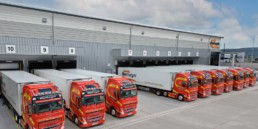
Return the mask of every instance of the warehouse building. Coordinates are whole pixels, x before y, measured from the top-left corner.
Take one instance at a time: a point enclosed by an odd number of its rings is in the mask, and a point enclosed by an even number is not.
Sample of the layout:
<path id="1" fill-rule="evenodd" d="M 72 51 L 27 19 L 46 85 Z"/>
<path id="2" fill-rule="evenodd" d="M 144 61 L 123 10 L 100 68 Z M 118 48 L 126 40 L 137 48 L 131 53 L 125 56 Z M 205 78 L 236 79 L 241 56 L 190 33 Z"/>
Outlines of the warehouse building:
<path id="1" fill-rule="evenodd" d="M 223 37 L 206 34 L 196 33 L 151 26 L 120 21 L 105 19 L 84 16 L 46 9 L 42 9 L 6 3 L 0 3 L 0 62 L 7 65 L 1 65 L 1 67 L 15 67 L 19 66 L 26 70 L 30 69 L 29 64 L 41 61 L 51 60 L 57 66 L 69 67 L 69 65 L 75 65 L 79 68 L 83 68 L 91 70 L 106 72 L 115 72 L 117 67 L 122 66 L 138 66 L 180 64 L 205 64 L 218 65 L 220 49 L 219 45 L 220 41 Z"/>

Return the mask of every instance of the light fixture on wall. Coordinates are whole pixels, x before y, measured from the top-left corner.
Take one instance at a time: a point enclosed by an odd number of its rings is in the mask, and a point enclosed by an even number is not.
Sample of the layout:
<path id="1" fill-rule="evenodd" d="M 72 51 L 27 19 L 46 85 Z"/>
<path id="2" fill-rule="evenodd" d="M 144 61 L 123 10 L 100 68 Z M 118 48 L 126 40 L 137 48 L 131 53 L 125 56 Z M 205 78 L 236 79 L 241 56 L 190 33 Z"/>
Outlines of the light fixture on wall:
<path id="1" fill-rule="evenodd" d="M 107 28 L 106 26 L 103 26 L 103 29 L 104 31 L 108 29 Z"/>
<path id="2" fill-rule="evenodd" d="M 176 36 L 177 40 L 179 37 L 179 32 Z"/>
<path id="3" fill-rule="evenodd" d="M 42 23 L 47 23 L 47 18 L 42 18 Z"/>

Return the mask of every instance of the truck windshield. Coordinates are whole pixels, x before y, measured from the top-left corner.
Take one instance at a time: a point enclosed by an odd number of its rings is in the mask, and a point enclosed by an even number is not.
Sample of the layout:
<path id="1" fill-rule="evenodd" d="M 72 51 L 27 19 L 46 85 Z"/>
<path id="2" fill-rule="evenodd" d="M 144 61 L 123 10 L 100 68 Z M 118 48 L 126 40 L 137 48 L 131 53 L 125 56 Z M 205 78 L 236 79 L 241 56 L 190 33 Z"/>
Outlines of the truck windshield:
<path id="1" fill-rule="evenodd" d="M 42 103 L 38 103 L 33 105 L 34 113 L 41 113 L 55 110 L 59 110 L 59 109 L 63 108 L 63 104 L 61 100 L 57 101 L 47 102 Z"/>
<path id="2" fill-rule="evenodd" d="M 82 105 L 86 106 L 87 105 L 95 104 L 104 102 L 104 95 L 96 95 L 94 96 L 86 96 L 82 98 Z"/>
<path id="3" fill-rule="evenodd" d="M 217 81 L 217 85 L 219 83 L 224 82 L 224 78 L 218 78 Z"/>
<path id="4" fill-rule="evenodd" d="M 211 79 L 205 79 L 204 82 L 204 84 L 210 84 L 211 83 Z"/>
<path id="5" fill-rule="evenodd" d="M 229 78 L 228 76 L 226 81 L 232 81 L 233 79 L 233 77 L 231 75 Z"/>
<path id="6" fill-rule="evenodd" d="M 189 87 L 189 88 L 194 87 L 195 87 L 199 84 L 198 83 L 197 81 L 191 81 Z"/>
<path id="7" fill-rule="evenodd" d="M 121 97 L 123 98 L 132 97 L 137 95 L 137 91 L 135 90 L 122 90 L 121 93 Z"/>

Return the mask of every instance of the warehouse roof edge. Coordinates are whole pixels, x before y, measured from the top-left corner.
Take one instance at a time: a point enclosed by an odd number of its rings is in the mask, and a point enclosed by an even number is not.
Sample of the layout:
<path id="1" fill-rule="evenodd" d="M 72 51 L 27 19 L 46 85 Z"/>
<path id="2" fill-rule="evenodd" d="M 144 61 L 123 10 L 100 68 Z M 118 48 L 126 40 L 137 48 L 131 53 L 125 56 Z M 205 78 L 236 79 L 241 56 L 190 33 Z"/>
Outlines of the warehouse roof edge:
<path id="1" fill-rule="evenodd" d="M 65 12 L 58 10 L 49 9 L 43 8 L 38 8 L 20 4 L 17 4 L 5 2 L 0 2 L 0 5 L 15 7 L 20 8 L 35 10 L 39 11 L 43 11 L 47 12 L 60 14 L 72 16 L 91 19 L 97 20 L 101 20 L 104 21 L 117 23 L 121 24 L 125 24 L 134 26 L 145 27 L 155 29 L 165 30 L 170 31 L 180 32 L 185 33 L 194 34 L 208 36 L 222 38 L 224 38 L 225 37 L 213 35 L 207 34 L 198 33 L 194 32 L 180 30 L 168 28 L 156 26 L 154 26 L 142 24 L 131 22 L 124 21 L 111 19 L 101 18 L 97 17 L 87 16 L 76 14 Z"/>

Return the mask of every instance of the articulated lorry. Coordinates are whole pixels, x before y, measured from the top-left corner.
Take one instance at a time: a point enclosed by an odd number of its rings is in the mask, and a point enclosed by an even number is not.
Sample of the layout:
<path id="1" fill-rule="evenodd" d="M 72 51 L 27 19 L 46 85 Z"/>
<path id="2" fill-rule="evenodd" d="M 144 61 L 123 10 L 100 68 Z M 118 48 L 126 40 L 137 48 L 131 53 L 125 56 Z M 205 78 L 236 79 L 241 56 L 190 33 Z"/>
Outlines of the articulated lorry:
<path id="1" fill-rule="evenodd" d="M 250 76 L 249 71 L 243 68 L 234 68 L 237 70 L 241 71 L 243 74 L 243 78 L 244 82 L 243 86 L 244 85 L 243 87 L 245 88 L 249 87 L 250 80 Z"/>
<path id="2" fill-rule="evenodd" d="M 66 116 L 70 119 L 77 125 L 80 127 L 88 127 L 101 124 L 105 122 L 105 111 L 106 113 L 105 107 L 103 90 L 100 87 L 98 83 L 97 83 L 89 77 L 85 76 L 76 75 L 56 70 L 50 69 L 44 69 L 40 70 L 34 70 L 34 73 L 39 76 L 50 80 L 62 91 L 65 102 Z"/>
<path id="3" fill-rule="evenodd" d="M 174 66 L 152 66 L 148 67 L 148 68 L 152 67 L 150 68 L 165 69 L 174 71 L 172 70 L 176 69 L 181 70 L 186 72 L 190 72 L 190 74 L 196 77 L 198 81 L 198 97 L 204 98 L 210 96 L 211 94 L 211 85 L 212 87 L 211 79 L 212 79 L 210 74 L 208 73 L 204 70 L 195 70 L 194 66 L 192 67 L 186 67 L 179 65 L 181 66 L 177 66 L 173 65 Z"/>
<path id="4" fill-rule="evenodd" d="M 128 77 L 134 80 L 135 80 L 136 85 L 137 83 L 139 89 L 151 91 L 155 92 L 158 96 L 162 95 L 177 99 L 181 101 L 192 101 L 197 99 L 198 93 L 198 82 L 196 78 L 196 77 L 191 75 L 190 72 L 182 72 L 182 70 L 175 69 L 173 70 L 159 69 L 148 67 L 150 68 L 124 67 L 119 67 L 118 69 L 118 73 L 119 75 Z"/>
<path id="5" fill-rule="evenodd" d="M 63 69 L 62 71 L 68 72 L 73 74 L 76 75 L 82 75 L 92 77 L 95 81 L 99 83 L 102 88 L 104 89 L 106 106 L 107 112 L 111 113 L 112 116 L 123 117 L 133 115 L 137 113 L 137 106 L 138 102 L 137 95 L 137 89 L 133 81 L 127 77 L 123 77 L 112 74 L 98 72 L 85 70 L 81 69 Z"/>
<path id="6" fill-rule="evenodd" d="M 26 72 L 22 71 L 1 71 L 1 84 L 3 96 L 5 101 L 7 105 L 13 112 L 15 121 L 21 125 L 24 129 L 64 129 L 64 124 L 65 118 L 63 106 L 63 101 L 62 94 L 54 84 L 47 80 Z"/>
<path id="7" fill-rule="evenodd" d="M 227 93 L 232 91 L 233 89 L 233 74 L 226 69 L 224 68 L 218 67 L 217 66 L 216 71 L 221 73 L 224 77 L 224 92 Z"/>
<path id="8" fill-rule="evenodd" d="M 229 68 L 228 71 L 230 71 L 233 75 L 233 90 L 237 90 L 238 91 L 243 89 L 244 85 L 244 73 L 243 75 L 242 71 L 240 71 L 234 68 Z"/>
<path id="9" fill-rule="evenodd" d="M 249 68 L 245 67 L 244 69 L 246 69 L 249 73 L 250 77 L 249 81 L 250 79 L 249 86 L 255 86 L 256 82 L 256 75 L 255 71 Z"/>

